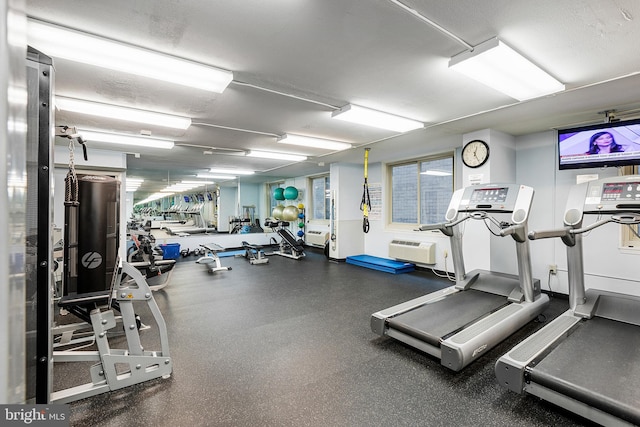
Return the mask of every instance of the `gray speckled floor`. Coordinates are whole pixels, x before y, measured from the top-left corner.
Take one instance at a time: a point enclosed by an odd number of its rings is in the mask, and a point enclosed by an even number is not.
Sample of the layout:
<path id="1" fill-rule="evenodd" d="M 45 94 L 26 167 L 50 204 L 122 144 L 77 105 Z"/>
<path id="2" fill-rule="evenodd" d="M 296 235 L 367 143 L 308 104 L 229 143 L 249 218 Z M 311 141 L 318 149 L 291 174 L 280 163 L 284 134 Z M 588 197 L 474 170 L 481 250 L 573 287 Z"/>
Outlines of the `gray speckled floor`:
<path id="1" fill-rule="evenodd" d="M 71 423 L 75 426 L 467 426 L 564 426 L 585 425 L 583 420 L 535 398 L 516 395 L 500 387 L 494 378 L 493 367 L 497 358 L 541 325 L 533 322 L 461 372 L 455 373 L 441 366 L 438 360 L 389 338 L 380 337 L 369 330 L 370 315 L 379 310 L 449 285 L 429 272 L 392 275 L 346 264 L 329 262 L 320 252 L 310 249 L 301 261 L 272 255 L 269 264 L 252 266 L 244 258 L 223 258 L 223 265 L 233 266 L 233 270 L 209 274 L 203 266 L 194 263 L 195 257 L 180 259 L 168 288 L 154 294 L 167 323 L 174 371 L 170 379 L 153 381 L 71 403 Z M 57 388 L 70 385 L 85 368 L 56 368 Z M 551 318 L 567 309 L 567 300 L 553 300 L 546 314 Z M 146 349 L 154 349 L 156 337 L 151 331 L 143 331 Z"/>

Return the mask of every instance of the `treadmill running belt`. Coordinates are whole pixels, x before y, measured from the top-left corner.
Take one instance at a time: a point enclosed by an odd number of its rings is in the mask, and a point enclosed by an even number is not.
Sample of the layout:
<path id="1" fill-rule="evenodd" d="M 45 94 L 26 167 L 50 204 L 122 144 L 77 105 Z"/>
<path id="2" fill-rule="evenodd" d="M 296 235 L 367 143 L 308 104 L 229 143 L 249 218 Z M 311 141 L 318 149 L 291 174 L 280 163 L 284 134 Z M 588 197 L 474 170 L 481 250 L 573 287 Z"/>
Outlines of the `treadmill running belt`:
<path id="1" fill-rule="evenodd" d="M 634 325 L 597 317 L 582 322 L 583 323 L 535 366 L 531 370 L 531 380 L 541 385 L 632 423 L 640 426 L 640 348 L 640 327 Z"/>
<path id="2" fill-rule="evenodd" d="M 459 330 L 470 323 L 508 304 L 506 297 L 471 289 L 452 294 L 439 301 L 419 307 L 410 311 L 389 319 L 388 323 L 390 327 L 435 346 L 440 347 L 440 339 L 451 333 Z"/>

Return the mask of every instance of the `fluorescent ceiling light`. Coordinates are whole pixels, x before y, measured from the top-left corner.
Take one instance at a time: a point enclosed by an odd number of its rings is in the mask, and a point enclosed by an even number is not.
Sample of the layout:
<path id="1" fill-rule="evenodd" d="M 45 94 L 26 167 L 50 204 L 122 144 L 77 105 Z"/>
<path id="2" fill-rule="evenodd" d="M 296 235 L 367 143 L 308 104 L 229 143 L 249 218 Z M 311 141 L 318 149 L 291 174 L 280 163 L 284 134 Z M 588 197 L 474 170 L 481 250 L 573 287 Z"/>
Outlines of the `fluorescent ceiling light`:
<path id="1" fill-rule="evenodd" d="M 565 86 L 554 78 L 512 49 L 497 38 L 493 38 L 478 45 L 471 51 L 466 51 L 451 58 L 449 62 L 449 67 L 509 96 L 519 100 L 525 100 L 565 90 Z"/>
<path id="2" fill-rule="evenodd" d="M 235 169 L 217 168 L 210 168 L 208 172 L 221 174 L 242 175 L 251 175 L 255 173 L 254 171 L 250 170 Z"/>
<path id="3" fill-rule="evenodd" d="M 214 184 L 214 182 L 212 181 L 197 181 L 183 180 L 182 183 L 185 184 L 203 185 L 207 185 Z"/>
<path id="4" fill-rule="evenodd" d="M 343 150 L 352 148 L 352 145 L 348 143 L 320 138 L 289 134 L 285 134 L 276 141 L 279 143 L 296 145 L 314 148 L 333 150 Z"/>
<path id="5" fill-rule="evenodd" d="M 147 203 L 156 200 L 157 200 L 171 195 L 175 193 L 167 193 L 157 192 L 159 193 L 155 193 L 143 200 L 135 203 L 134 206 L 135 206 Z"/>
<path id="6" fill-rule="evenodd" d="M 351 104 L 349 104 L 332 113 L 332 118 L 379 128 L 400 132 L 404 132 L 425 127 L 424 123 L 410 119 L 375 110 L 370 109 Z"/>
<path id="7" fill-rule="evenodd" d="M 429 170 L 419 173 L 423 175 L 438 176 L 450 176 L 453 174 L 452 173 L 447 171 L 433 170 Z"/>
<path id="8" fill-rule="evenodd" d="M 219 175 L 201 174 L 197 174 L 197 177 L 201 178 L 212 179 L 235 179 L 236 177 L 237 176 L 229 175 Z"/>
<path id="9" fill-rule="evenodd" d="M 79 130 L 80 135 L 86 140 L 89 141 L 128 145 L 134 145 L 140 147 L 146 147 L 166 149 L 171 149 L 174 145 L 174 141 L 162 140 L 148 137 L 127 135 L 115 134 L 93 131 Z"/>
<path id="10" fill-rule="evenodd" d="M 27 28 L 27 37 L 29 45 L 55 58 L 60 58 L 173 83 L 214 92 L 222 93 L 234 77 L 232 72 L 133 46 L 35 20 L 29 18 Z"/>
<path id="11" fill-rule="evenodd" d="M 198 185 L 196 184 L 176 183 L 178 184 L 169 185 L 171 186 L 166 187 L 166 189 L 189 189 L 198 187 Z"/>
<path id="12" fill-rule="evenodd" d="M 308 158 L 305 156 L 285 153 L 275 152 L 269 152 L 261 151 L 251 150 L 245 155 L 252 157 L 270 159 L 284 160 L 291 161 L 303 161 Z"/>
<path id="13" fill-rule="evenodd" d="M 76 99 L 56 96 L 55 103 L 59 109 L 89 115 L 116 119 L 179 129 L 187 129 L 191 124 L 191 118 L 177 116 L 154 112 L 100 103 Z"/>

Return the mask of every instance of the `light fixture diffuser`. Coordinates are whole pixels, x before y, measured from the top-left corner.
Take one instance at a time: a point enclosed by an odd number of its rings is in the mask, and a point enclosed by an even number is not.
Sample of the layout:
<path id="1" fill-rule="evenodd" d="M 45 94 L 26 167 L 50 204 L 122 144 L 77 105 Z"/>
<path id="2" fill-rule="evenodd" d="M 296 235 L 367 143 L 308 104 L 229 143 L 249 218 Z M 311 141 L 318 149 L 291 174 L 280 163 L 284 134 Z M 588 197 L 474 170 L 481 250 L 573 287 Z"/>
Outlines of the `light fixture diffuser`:
<path id="1" fill-rule="evenodd" d="M 145 147 L 165 149 L 172 149 L 175 143 L 172 141 L 140 136 L 126 135 L 84 130 L 79 130 L 79 133 L 84 140 L 106 143 L 128 145 L 132 145 L 140 147 Z"/>
<path id="2" fill-rule="evenodd" d="M 212 181 L 205 181 L 187 180 L 183 180 L 182 183 L 185 184 L 193 184 L 202 186 L 203 185 L 210 185 L 215 183 Z"/>
<path id="3" fill-rule="evenodd" d="M 133 46 L 35 20 L 29 19 L 27 25 L 27 37 L 29 45 L 55 58 L 60 58 L 173 83 L 219 93 L 223 92 L 233 78 L 232 72 Z"/>
<path id="4" fill-rule="evenodd" d="M 308 158 L 305 156 L 293 154 L 276 152 L 270 152 L 254 150 L 250 150 L 245 156 L 260 158 L 281 160 L 292 161 L 303 161 Z"/>
<path id="5" fill-rule="evenodd" d="M 379 128 L 399 132 L 404 132 L 425 127 L 424 123 L 414 120 L 380 111 L 375 110 L 351 104 L 349 104 L 332 113 L 332 118 L 350 122 Z"/>
<path id="6" fill-rule="evenodd" d="M 221 174 L 242 175 L 251 175 L 255 173 L 253 170 L 234 169 L 230 168 L 211 168 L 210 167 L 209 172 L 216 174 Z"/>
<path id="7" fill-rule="evenodd" d="M 165 127 L 180 129 L 187 129 L 191 124 L 191 119 L 189 118 L 154 112 L 83 100 L 64 97 L 56 96 L 55 103 L 59 109 L 89 115 L 116 119 Z"/>
<path id="8" fill-rule="evenodd" d="M 197 174 L 198 179 L 199 178 L 212 179 L 217 179 L 221 180 L 228 179 L 234 179 L 237 177 L 234 175 L 220 175 L 204 174 L 200 174 L 201 173 Z"/>
<path id="9" fill-rule="evenodd" d="M 449 62 L 449 68 L 453 69 L 492 88 L 504 93 L 513 98 L 520 100 L 525 100 L 561 91 L 565 89 L 564 85 L 497 38 L 493 38 L 476 46 L 472 50 L 466 51 L 451 58 Z"/>
<path id="10" fill-rule="evenodd" d="M 326 139 L 292 134 L 285 134 L 277 140 L 278 143 L 296 145 L 314 148 L 326 149 L 329 150 L 344 150 L 353 147 L 349 143 Z"/>

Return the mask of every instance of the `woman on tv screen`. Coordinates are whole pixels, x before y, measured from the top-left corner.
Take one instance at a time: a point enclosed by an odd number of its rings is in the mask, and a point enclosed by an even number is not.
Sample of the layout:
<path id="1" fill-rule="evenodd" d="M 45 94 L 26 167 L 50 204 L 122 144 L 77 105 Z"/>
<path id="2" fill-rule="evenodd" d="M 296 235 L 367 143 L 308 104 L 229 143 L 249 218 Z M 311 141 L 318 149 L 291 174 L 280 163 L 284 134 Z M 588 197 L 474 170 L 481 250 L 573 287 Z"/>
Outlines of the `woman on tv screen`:
<path id="1" fill-rule="evenodd" d="M 613 135 L 609 132 L 598 132 L 592 135 L 590 139 L 589 149 L 586 154 L 602 154 L 618 152 L 623 152 L 624 148 L 620 145 L 616 143 Z"/>

